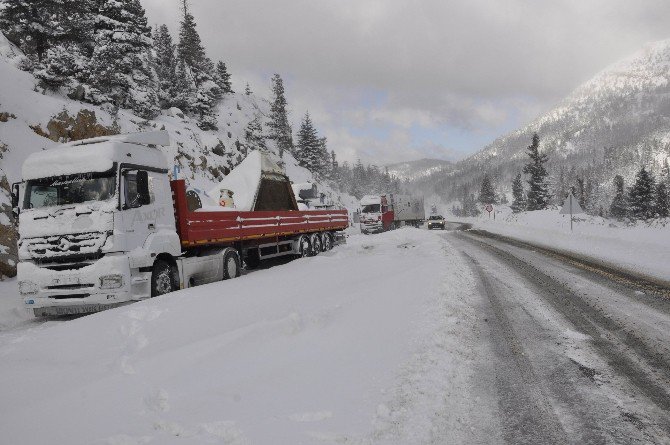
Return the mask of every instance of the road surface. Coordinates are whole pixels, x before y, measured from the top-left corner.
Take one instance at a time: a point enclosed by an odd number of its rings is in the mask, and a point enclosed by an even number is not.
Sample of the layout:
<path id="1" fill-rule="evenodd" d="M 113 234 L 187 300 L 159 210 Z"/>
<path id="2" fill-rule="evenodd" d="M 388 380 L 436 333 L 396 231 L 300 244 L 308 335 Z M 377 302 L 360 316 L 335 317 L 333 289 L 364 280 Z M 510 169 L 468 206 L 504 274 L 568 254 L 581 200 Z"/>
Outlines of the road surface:
<path id="1" fill-rule="evenodd" d="M 496 400 L 499 425 L 490 438 L 492 442 L 537 444 L 544 443 L 670 443 L 670 301 L 667 290 L 605 271 L 521 244 L 487 236 L 452 222 L 443 236 L 446 242 L 465 259 L 477 281 L 478 301 L 472 301 L 488 326 L 483 341 L 489 345 L 490 361 L 476 365 L 475 373 L 492 400 Z"/>

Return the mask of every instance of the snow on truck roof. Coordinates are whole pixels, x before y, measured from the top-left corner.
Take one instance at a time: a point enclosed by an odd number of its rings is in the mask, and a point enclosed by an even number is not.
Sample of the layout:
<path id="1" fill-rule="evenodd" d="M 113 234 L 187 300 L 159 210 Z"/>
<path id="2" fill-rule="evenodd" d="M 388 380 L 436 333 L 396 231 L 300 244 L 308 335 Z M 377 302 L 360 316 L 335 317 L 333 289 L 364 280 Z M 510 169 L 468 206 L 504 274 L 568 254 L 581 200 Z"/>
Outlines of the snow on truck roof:
<path id="1" fill-rule="evenodd" d="M 376 204 L 381 204 L 381 197 L 377 195 L 366 195 L 361 198 L 360 203 L 361 206 Z"/>
<path id="2" fill-rule="evenodd" d="M 147 145 L 165 146 L 170 145 L 170 139 L 167 131 L 157 131 L 155 132 L 139 133 L 101 137 L 66 143 L 50 149 L 31 154 L 25 161 L 22 168 L 22 178 L 27 180 L 84 173 L 96 173 L 108 171 L 117 163 L 129 163 L 167 169 L 167 159 L 161 151 L 156 149 L 148 149 Z"/>

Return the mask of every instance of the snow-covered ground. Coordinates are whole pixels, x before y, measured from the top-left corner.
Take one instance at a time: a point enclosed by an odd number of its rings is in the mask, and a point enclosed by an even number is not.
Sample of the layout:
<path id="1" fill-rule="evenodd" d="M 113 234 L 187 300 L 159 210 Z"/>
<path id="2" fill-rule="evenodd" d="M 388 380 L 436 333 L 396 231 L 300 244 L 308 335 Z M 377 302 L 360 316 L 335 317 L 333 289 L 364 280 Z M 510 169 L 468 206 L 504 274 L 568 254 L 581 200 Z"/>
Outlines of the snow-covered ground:
<path id="1" fill-rule="evenodd" d="M 583 214 L 574 216 L 573 231 L 570 230 L 570 215 L 560 215 L 558 209 L 553 209 L 513 214 L 508 207 L 500 206 L 495 220 L 484 211 L 478 218 L 452 218 L 473 223 L 475 228 L 543 246 L 557 249 L 597 260 L 618 268 L 670 282 L 670 221 L 657 221 L 651 225 L 641 222 L 634 225 L 628 225 L 607 219 Z"/>
<path id="2" fill-rule="evenodd" d="M 437 233 L 408 228 L 375 236 L 351 235 L 347 244 L 325 254 L 254 272 L 237 279 L 199 287 L 73 320 L 5 326 L 0 334 L 0 434 L 3 443 L 133 444 L 210 443 L 241 444 L 360 443 L 426 443 L 440 433 L 447 442 L 468 442 L 483 416 L 489 416 L 470 391 L 469 374 L 475 352 L 476 314 L 468 302 L 476 288 L 468 267 Z M 15 281 L 0 283 L 3 299 L 16 295 Z M 15 308 L 4 308 L 4 315 L 11 313 L 21 322 Z"/>

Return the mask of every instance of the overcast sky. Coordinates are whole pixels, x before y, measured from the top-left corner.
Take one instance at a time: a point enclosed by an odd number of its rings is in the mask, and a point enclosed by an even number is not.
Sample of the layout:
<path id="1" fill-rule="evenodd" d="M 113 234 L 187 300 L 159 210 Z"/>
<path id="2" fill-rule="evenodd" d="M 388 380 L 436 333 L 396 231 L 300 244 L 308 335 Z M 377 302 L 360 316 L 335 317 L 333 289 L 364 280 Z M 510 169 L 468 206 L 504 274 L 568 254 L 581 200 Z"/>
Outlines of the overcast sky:
<path id="1" fill-rule="evenodd" d="M 320 133 L 328 137 L 329 145 L 341 159 L 353 161 L 358 157 L 379 164 L 430 157 L 458 160 L 478 150 L 497 137 L 529 122 L 605 67 L 641 48 L 647 42 L 670 38 L 670 0 L 188 0 L 210 58 L 226 62 L 232 75 L 233 87 L 240 92 L 248 81 L 255 93 L 269 97 L 269 79 L 275 71 L 284 77 L 294 131 L 308 109 Z M 179 0 L 142 0 L 152 24 L 166 23 L 176 35 L 179 19 Z"/>

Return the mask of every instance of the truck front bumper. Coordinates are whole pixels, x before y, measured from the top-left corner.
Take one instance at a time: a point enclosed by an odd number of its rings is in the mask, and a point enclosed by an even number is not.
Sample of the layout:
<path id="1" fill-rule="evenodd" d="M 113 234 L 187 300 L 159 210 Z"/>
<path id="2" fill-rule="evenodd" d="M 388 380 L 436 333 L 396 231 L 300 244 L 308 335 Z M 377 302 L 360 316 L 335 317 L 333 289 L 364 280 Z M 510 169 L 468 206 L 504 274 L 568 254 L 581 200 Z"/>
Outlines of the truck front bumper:
<path id="1" fill-rule="evenodd" d="M 383 225 L 380 221 L 379 223 L 361 223 L 361 227 L 360 225 L 361 232 L 366 233 L 376 233 L 383 232 L 384 230 Z"/>
<path id="2" fill-rule="evenodd" d="M 70 269 L 60 265 L 52 266 L 41 266 L 28 262 L 20 262 L 17 268 L 19 288 L 25 307 L 35 309 L 36 315 L 81 313 L 86 312 L 95 312 L 132 299 L 131 286 L 131 277 L 128 257 L 124 255 L 108 255 L 87 265 L 74 265 Z M 52 308 L 48 311 L 41 309 Z"/>

